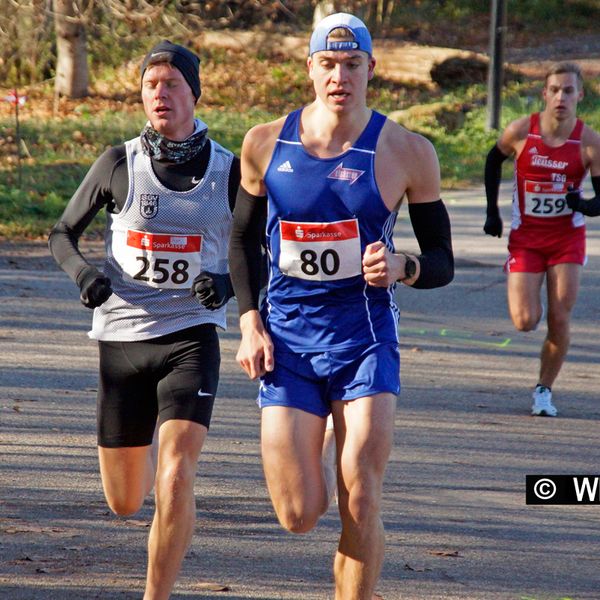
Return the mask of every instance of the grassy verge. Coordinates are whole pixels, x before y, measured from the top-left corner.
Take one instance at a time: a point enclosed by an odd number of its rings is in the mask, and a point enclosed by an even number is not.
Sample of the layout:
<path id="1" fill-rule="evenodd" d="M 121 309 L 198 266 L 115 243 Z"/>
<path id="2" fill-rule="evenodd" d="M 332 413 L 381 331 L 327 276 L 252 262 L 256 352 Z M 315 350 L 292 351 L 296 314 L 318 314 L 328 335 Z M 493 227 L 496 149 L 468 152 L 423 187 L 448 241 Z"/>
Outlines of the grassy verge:
<path id="1" fill-rule="evenodd" d="M 18 165 L 15 156 L 9 154 L 8 168 L 0 166 L 0 236 L 12 238 L 17 237 L 44 237 L 62 212 L 68 200 L 84 177 L 90 166 L 106 147 L 120 143 L 136 136 L 144 125 L 144 117 L 141 112 L 133 114 L 118 114 L 107 111 L 93 116 L 75 115 L 69 118 L 57 120 L 30 120 L 21 126 L 21 135 L 23 140 L 20 185 Z M 218 110 L 202 111 L 199 116 L 209 124 L 211 135 L 215 140 L 239 154 L 244 134 L 253 124 L 276 117 L 262 111 L 251 111 L 240 115 Z M 15 134 L 14 122 L 0 119 L 0 137 L 11 140 Z M 90 232 L 102 230 L 104 221 L 102 212 L 91 226 Z"/>
<path id="2" fill-rule="evenodd" d="M 24 141 L 20 186 L 16 160 L 15 129 L 13 119 L 0 119 L 0 154 L 3 159 L 0 163 L 0 237 L 41 237 L 46 235 L 94 160 L 105 148 L 136 136 L 145 122 L 141 109 L 125 112 L 112 109 L 97 109 L 83 103 L 71 115 L 58 119 L 49 118 L 29 119 L 21 125 L 21 135 Z M 450 127 L 447 122 L 424 111 L 410 123 L 410 128 L 423 134 L 434 143 L 439 157 L 444 188 L 456 188 L 481 183 L 485 156 L 497 137 L 498 132 L 485 130 L 486 114 L 484 86 L 471 86 L 452 93 L 428 98 L 429 102 L 446 108 L 445 114 L 458 115 L 460 119 L 453 119 Z M 256 123 L 275 118 L 281 115 L 257 107 L 237 112 L 233 109 L 211 108 L 200 110 L 199 116 L 207 122 L 214 139 L 238 154 L 245 132 Z M 514 83 L 503 92 L 502 127 L 513 119 L 541 108 L 539 83 Z M 580 104 L 580 115 L 589 126 L 600 131 L 599 81 L 592 81 L 587 84 L 585 100 Z M 386 93 L 382 84 L 371 96 L 372 106 L 388 114 L 399 107 L 399 96 Z M 403 101 L 405 106 L 426 99 L 420 91 Z M 100 217 L 90 230 L 99 231 L 104 225 Z M 510 176 L 511 165 L 507 165 L 504 174 Z"/>

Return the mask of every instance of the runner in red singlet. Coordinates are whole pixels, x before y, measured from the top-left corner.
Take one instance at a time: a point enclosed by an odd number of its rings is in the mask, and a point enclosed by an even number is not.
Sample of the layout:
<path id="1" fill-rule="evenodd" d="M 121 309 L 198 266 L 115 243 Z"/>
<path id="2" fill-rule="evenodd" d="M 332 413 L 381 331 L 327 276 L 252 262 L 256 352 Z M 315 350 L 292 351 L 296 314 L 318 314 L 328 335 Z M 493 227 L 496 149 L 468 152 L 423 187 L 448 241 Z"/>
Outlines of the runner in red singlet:
<path id="1" fill-rule="evenodd" d="M 515 156 L 515 177 L 511 228 L 508 244 L 509 255 L 505 267 L 508 278 L 508 303 L 510 315 L 516 328 L 522 331 L 534 330 L 543 315 L 541 289 L 545 277 L 547 282 L 548 330 L 542 346 L 539 379 L 533 394 L 532 415 L 556 416 L 557 411 L 552 402 L 551 388 L 565 359 L 570 341 L 570 318 L 578 293 L 581 268 L 585 261 L 585 227 L 584 214 L 595 214 L 586 210 L 591 204 L 581 200 L 578 192 L 569 196 L 569 189 L 580 190 L 583 178 L 590 172 L 595 193 L 600 197 L 600 136 L 576 117 L 577 106 L 583 95 L 583 83 L 580 69 L 575 63 L 557 63 L 547 72 L 542 94 L 546 105 L 541 112 L 518 119 L 509 124 L 487 157 L 485 171 L 487 214 L 484 230 L 488 235 L 501 237 L 502 223 L 497 204 L 502 162 L 510 156 Z"/>

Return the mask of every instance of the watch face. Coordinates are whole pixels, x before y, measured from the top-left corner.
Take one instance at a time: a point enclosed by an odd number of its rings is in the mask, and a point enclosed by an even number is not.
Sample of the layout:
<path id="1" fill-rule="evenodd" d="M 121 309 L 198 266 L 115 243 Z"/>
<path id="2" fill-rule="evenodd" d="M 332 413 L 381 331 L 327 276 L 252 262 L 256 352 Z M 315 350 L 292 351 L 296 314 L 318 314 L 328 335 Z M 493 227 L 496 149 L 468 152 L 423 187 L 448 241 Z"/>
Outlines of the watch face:
<path id="1" fill-rule="evenodd" d="M 405 267 L 405 276 L 408 280 L 409 279 L 415 275 L 416 269 L 416 265 L 415 261 L 409 258 L 406 260 Z"/>

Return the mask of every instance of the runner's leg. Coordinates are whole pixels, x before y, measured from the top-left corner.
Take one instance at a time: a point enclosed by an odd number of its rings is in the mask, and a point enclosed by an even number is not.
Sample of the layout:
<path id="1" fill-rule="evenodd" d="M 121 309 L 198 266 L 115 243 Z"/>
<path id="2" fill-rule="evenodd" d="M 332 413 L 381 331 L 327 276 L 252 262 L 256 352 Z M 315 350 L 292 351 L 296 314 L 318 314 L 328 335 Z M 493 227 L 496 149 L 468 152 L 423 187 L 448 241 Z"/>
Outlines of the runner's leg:
<path id="1" fill-rule="evenodd" d="M 382 566 L 384 554 L 384 531 L 380 515 L 383 478 L 393 441 L 394 421 L 396 398 L 394 394 L 384 393 L 347 402 L 333 402 L 339 465 L 338 479 L 339 485 L 338 500 L 342 526 L 342 532 L 334 564 L 336 587 L 336 600 L 371 600 L 374 596 L 374 591 Z"/>
<path id="2" fill-rule="evenodd" d="M 516 329 L 520 331 L 530 331 L 536 328 L 542 315 L 542 307 L 540 295 L 545 273 L 509 272 L 507 281 L 508 303 L 509 313 Z"/>
<path id="3" fill-rule="evenodd" d="M 548 293 L 548 331 L 542 346 L 539 383 L 547 387 L 551 388 L 564 362 L 570 343 L 570 325 L 571 313 L 576 301 L 579 288 L 581 266 L 573 263 L 565 263 L 548 267 L 547 283 Z"/>
<path id="4" fill-rule="evenodd" d="M 291 532 L 302 533 L 311 530 L 328 507 L 328 495 L 323 471 L 322 452 L 326 419 L 299 409 L 280 406 L 267 406 L 262 408 L 261 425 L 261 446 L 263 465 L 267 486 L 276 514 L 282 526 Z"/>
<path id="5" fill-rule="evenodd" d="M 155 465 L 153 454 L 152 445 L 144 446 L 115 448 L 98 447 L 101 478 L 105 496 L 108 504 L 112 511 L 119 515 L 124 516 L 133 514 L 139 510 L 145 498 L 152 488 L 154 483 Z"/>
<path id="6" fill-rule="evenodd" d="M 144 600 L 157 600 L 168 599 L 180 569 L 183 559 L 191 541 L 194 529 L 196 513 L 194 489 L 198 458 L 207 434 L 207 427 L 191 421 L 173 419 L 162 424 L 159 431 L 159 445 L 155 495 L 156 499 L 156 507 L 148 542 L 148 570 Z"/>

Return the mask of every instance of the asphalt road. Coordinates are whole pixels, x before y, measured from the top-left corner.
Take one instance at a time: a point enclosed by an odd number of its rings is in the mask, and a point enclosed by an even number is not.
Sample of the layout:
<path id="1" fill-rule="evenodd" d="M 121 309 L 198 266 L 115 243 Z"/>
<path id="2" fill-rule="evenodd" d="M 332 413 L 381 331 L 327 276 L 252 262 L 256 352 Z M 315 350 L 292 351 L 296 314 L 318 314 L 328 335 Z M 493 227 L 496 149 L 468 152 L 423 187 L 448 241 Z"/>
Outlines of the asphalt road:
<path id="1" fill-rule="evenodd" d="M 536 383 L 539 350 L 546 328 L 528 334 L 515 332 L 507 316 L 503 264 L 506 240 L 483 236 L 483 190 L 450 191 L 444 195 L 452 220 L 457 269 L 455 281 L 447 288 L 427 292 L 399 287 L 403 387 L 396 419 L 396 438 L 384 491 L 383 515 L 387 534 L 387 555 L 378 590 L 386 600 L 515 600 L 600 599 L 600 502 L 593 506 L 532 506 L 524 504 L 526 474 L 599 474 L 600 457 L 598 434 L 600 387 L 600 221 L 589 220 L 588 259 L 574 318 L 571 354 L 554 388 L 558 419 L 529 417 L 531 387 Z M 86 337 L 92 314 L 80 305 L 75 288 L 48 256 L 44 243 L 0 243 L 0 598 L 8 600 L 138 599 L 142 597 L 146 539 L 153 506 L 151 498 L 136 517 L 124 519 L 111 516 L 104 503 L 98 474 L 95 440 L 96 345 Z M 234 361 L 238 338 L 233 304 L 229 330 L 222 334 L 223 371 L 211 431 L 197 471 L 198 525 L 173 598 L 322 600 L 332 597 L 331 562 L 338 535 L 339 521 L 334 505 L 313 532 L 302 536 L 287 534 L 277 526 L 264 486 L 258 447 L 259 413 L 254 402 L 256 384 L 247 380 Z M 416 248 L 405 207 L 398 222 L 397 247 L 406 250 Z M 510 212 L 505 188 L 502 207 L 506 223 Z M 88 244 L 87 250 L 100 260 L 98 244 Z"/>

